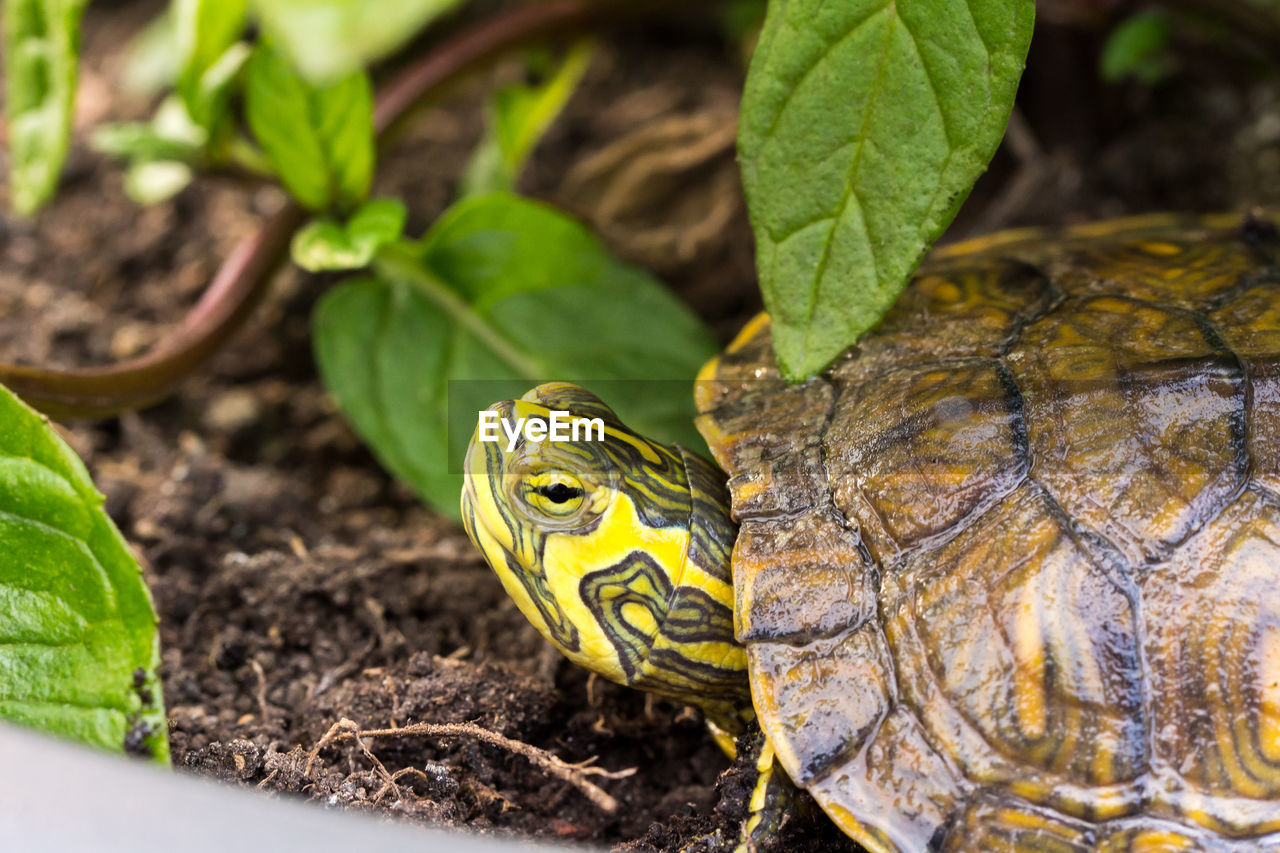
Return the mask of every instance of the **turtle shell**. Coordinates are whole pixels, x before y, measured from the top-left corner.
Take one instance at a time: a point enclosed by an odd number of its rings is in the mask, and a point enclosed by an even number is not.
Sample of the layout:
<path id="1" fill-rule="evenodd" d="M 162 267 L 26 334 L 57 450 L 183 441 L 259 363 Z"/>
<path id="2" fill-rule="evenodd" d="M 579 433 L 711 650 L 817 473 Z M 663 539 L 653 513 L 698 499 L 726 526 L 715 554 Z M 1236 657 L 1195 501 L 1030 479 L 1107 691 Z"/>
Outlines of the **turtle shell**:
<path id="1" fill-rule="evenodd" d="M 737 635 L 748 648 L 754 705 L 782 764 L 846 832 L 874 851 L 1280 849 L 1280 284 L 1275 223 L 1253 219 L 1147 217 L 1055 232 L 1009 232 L 936 251 L 881 324 L 819 377 L 791 387 L 778 376 L 767 317 L 757 318 L 701 375 L 697 390 L 700 428 L 727 474 L 740 533 L 733 556 Z"/>

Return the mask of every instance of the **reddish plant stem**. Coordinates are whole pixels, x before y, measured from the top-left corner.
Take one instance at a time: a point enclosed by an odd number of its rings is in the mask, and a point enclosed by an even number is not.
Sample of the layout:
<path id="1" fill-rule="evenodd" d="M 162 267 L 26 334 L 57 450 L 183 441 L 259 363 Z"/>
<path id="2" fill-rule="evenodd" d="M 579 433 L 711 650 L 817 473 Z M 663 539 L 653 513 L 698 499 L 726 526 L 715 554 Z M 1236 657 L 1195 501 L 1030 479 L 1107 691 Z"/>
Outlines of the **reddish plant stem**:
<path id="1" fill-rule="evenodd" d="M 286 256 L 292 235 L 305 220 L 305 214 L 292 200 L 241 240 L 181 323 L 145 354 L 109 365 L 82 368 L 56 369 L 0 363 L 0 381 L 35 407 L 56 417 L 100 417 L 152 404 L 169 395 L 181 380 L 202 366 L 237 331 L 264 295 L 272 275 Z M 604 19 L 660 7 L 661 3 L 628 2 L 624 0 L 537 0 L 490 18 L 458 34 L 416 63 L 410 65 L 378 94 L 373 120 L 380 139 L 415 107 L 458 79 L 495 60 L 515 48 L 553 35 L 577 33 Z"/>

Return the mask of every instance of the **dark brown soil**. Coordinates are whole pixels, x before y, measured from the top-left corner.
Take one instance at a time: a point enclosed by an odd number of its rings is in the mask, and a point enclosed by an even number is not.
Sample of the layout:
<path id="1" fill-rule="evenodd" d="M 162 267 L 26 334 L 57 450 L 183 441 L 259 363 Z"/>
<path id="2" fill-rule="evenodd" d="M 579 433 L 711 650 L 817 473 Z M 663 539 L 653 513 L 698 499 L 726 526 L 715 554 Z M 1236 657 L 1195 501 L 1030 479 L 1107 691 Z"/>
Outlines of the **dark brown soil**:
<path id="1" fill-rule="evenodd" d="M 431 514 L 382 472 L 317 382 L 309 350 L 308 312 L 330 281 L 286 271 L 248 329 L 171 400 L 148 411 L 71 427 L 66 435 L 88 462 L 111 513 L 142 555 L 161 619 L 164 680 L 175 764 L 188 771 L 356 809 L 386 811 L 439 825 L 624 845 L 631 850 L 674 850 L 700 836 L 734 838 L 752 780 L 714 748 L 695 713 L 594 679 L 564 661 L 525 623 L 459 529 Z M 1002 225 L 1063 222 L 1157 208 L 1234 209 L 1280 200 L 1280 89 L 1250 57 L 1226 44 L 1189 37 L 1181 74 L 1159 87 L 1101 85 L 1094 71 L 1100 31 L 1047 24 L 1035 45 L 1014 136 L 972 198 L 952 236 Z M 726 336 L 757 308 L 750 240 L 729 142 L 714 135 L 733 114 L 743 71 L 740 50 L 704 20 L 635 31 L 605 42 L 586 83 L 539 153 L 524 187 L 592 221 L 620 254 L 657 271 Z M 60 197 L 33 222 L 0 218 L 0 358 L 47 364 L 98 363 L 140 352 L 182 315 L 236 239 L 282 200 L 277 191 L 206 177 L 167 204 L 140 210 L 121 191 L 121 168 L 88 150 L 84 133 L 95 121 L 146 114 L 148 103 L 116 92 L 123 42 L 154 7 L 146 4 L 90 9 L 79 135 Z M 382 162 L 378 191 L 407 199 L 418 232 L 449 204 L 458 173 L 482 125 L 481 80 L 423 116 Z M 625 805 L 612 815 L 517 755 L 467 739 L 375 738 L 366 743 L 377 765 L 349 739 L 324 748 L 308 771 L 307 752 L 343 717 L 371 729 L 417 722 L 471 722 L 576 762 L 595 758 L 605 770 L 637 769 L 633 776 L 599 783 Z M 784 828 L 782 850 L 853 849 L 822 818 L 801 816 Z M 417 769 L 389 788 L 382 774 Z"/>

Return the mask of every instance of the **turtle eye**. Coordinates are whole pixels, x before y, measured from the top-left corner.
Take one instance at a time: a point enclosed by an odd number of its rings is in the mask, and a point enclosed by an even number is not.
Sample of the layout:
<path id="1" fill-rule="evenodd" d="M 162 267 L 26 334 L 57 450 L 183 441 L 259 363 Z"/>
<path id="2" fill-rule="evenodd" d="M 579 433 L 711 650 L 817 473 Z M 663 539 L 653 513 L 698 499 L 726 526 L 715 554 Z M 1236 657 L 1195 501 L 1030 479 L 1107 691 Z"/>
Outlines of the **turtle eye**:
<path id="1" fill-rule="evenodd" d="M 538 493 L 545 498 L 555 504 L 562 504 L 566 503 L 572 499 L 581 497 L 583 493 L 581 488 L 575 488 L 564 483 L 558 482 L 548 486 L 543 486 L 538 488 Z"/>
<path id="2" fill-rule="evenodd" d="M 586 492 L 581 482 L 570 473 L 560 470 L 548 470 L 529 475 L 524 481 L 521 489 L 523 502 L 538 514 L 551 519 L 566 519 L 577 514 L 583 505 Z"/>

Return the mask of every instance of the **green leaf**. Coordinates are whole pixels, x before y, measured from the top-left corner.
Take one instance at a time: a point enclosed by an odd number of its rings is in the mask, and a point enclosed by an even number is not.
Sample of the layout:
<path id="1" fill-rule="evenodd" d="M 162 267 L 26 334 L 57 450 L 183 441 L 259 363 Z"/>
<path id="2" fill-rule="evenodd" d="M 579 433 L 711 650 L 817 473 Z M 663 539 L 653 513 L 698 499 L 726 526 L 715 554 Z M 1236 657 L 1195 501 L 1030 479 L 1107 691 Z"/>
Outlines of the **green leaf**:
<path id="1" fill-rule="evenodd" d="M 69 148 L 77 75 L 80 21 L 85 0 L 7 0 L 3 3 L 5 104 L 10 154 L 10 190 L 12 207 L 21 215 L 31 214 L 53 196 Z"/>
<path id="2" fill-rule="evenodd" d="M 486 133 L 477 147 L 463 175 L 460 195 L 465 196 L 500 191 L 512 191 L 529 156 L 572 96 L 590 63 L 594 50 L 590 42 L 584 41 L 575 45 L 560 62 L 555 63 L 540 85 L 516 85 L 503 88 L 496 93 L 490 105 Z"/>
<path id="3" fill-rule="evenodd" d="M 661 284 L 640 270 L 614 260 L 595 237 L 576 222 L 545 205 L 504 194 L 462 200 L 438 221 L 415 252 L 400 245 L 385 248 L 374 263 L 377 276 L 350 280 L 326 294 L 312 317 L 316 354 L 323 379 L 354 426 L 387 467 L 439 511 L 457 518 L 463 452 L 476 426 L 477 412 L 496 400 L 521 394 L 537 383 L 557 379 L 583 382 L 600 394 L 634 427 L 663 439 L 703 448 L 693 425 L 692 379 L 717 347 L 702 323 Z"/>
<path id="4" fill-rule="evenodd" d="M 757 246 L 757 265 L 765 301 L 773 317 L 773 338 L 782 370 L 797 381 L 818 371 L 877 322 L 906 284 L 926 249 L 942 233 L 997 148 L 1009 116 L 1032 31 L 1033 0 L 771 0 L 743 96 L 739 143 L 744 185 Z"/>
<path id="5" fill-rule="evenodd" d="M 163 105 L 157 113 L 157 119 L 147 123 L 137 122 L 107 123 L 95 128 L 91 137 L 91 146 L 107 155 L 124 159 L 155 160 L 167 159 L 188 162 L 196 160 L 201 156 L 205 137 L 201 130 L 188 123 L 185 129 L 171 129 L 159 117 L 167 111 Z M 185 117 L 185 112 L 180 103 L 172 102 L 179 112 Z"/>
<path id="6" fill-rule="evenodd" d="M 157 670 L 160 658 L 154 610 L 137 562 L 102 507 L 104 497 L 96 491 L 82 463 L 42 417 L 0 386 L 0 717 L 114 751 L 145 749 L 158 761 L 168 761 L 167 728 Z"/>
<path id="7" fill-rule="evenodd" d="M 201 127 L 211 129 L 225 118 L 228 85 L 239 65 L 244 63 L 245 46 L 233 51 L 245 28 L 247 0 L 174 0 L 172 10 L 180 67 L 177 90 L 192 120 Z"/>
<path id="8" fill-rule="evenodd" d="M 1133 77 L 1148 85 L 1155 84 L 1166 77 L 1174 70 L 1176 62 L 1170 49 L 1171 27 L 1167 13 L 1161 10 L 1148 10 L 1132 15 L 1116 27 L 1107 39 L 1100 58 L 1100 70 L 1104 79 L 1114 82 L 1129 77 Z"/>
<path id="9" fill-rule="evenodd" d="M 463 0 L 399 0 L 393 3 L 380 0 L 254 0 L 253 6 L 265 30 L 289 57 L 297 69 L 312 82 L 326 82 L 359 69 L 388 54 L 412 38 L 431 21 L 460 5 Z"/>
<path id="10" fill-rule="evenodd" d="M 156 204 L 170 199 L 191 183 L 194 177 L 193 171 L 189 165 L 183 162 L 172 160 L 140 160 L 132 163 L 125 173 L 124 188 L 127 195 L 138 204 L 146 205 Z"/>
<path id="11" fill-rule="evenodd" d="M 284 55 L 265 43 L 258 44 L 249 63 L 245 111 L 251 128 L 269 161 L 291 194 L 306 207 L 319 211 L 335 206 L 353 206 L 366 198 L 371 184 L 375 157 L 371 86 L 367 75 L 359 70 L 327 85 L 315 86 L 303 80 L 293 69 Z"/>
<path id="12" fill-rule="evenodd" d="M 292 242 L 291 249 L 293 261 L 310 272 L 357 269 L 368 265 L 380 247 L 396 241 L 402 234 L 407 211 L 401 202 L 390 199 L 375 199 L 363 204 L 344 226 L 330 219 L 315 220 L 299 230 Z"/>

